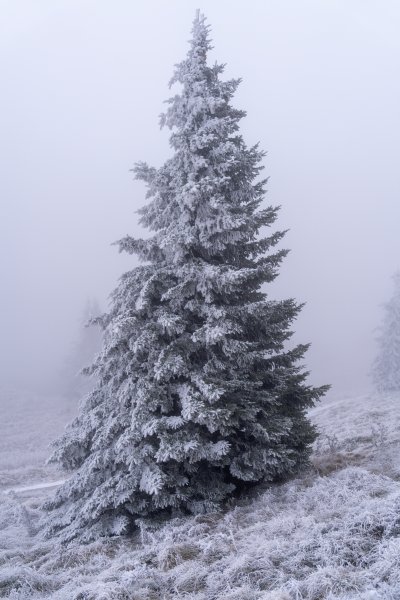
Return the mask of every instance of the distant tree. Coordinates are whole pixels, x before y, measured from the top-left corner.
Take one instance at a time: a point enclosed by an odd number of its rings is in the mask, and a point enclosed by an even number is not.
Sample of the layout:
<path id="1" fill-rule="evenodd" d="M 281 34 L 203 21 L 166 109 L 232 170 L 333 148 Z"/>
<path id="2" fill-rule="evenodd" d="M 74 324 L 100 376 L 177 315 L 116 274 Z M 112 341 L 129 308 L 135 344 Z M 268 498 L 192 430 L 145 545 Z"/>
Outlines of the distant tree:
<path id="1" fill-rule="evenodd" d="M 395 286 L 394 293 L 391 299 L 384 306 L 384 315 L 382 324 L 380 327 L 380 334 L 378 339 L 379 349 L 378 353 L 372 368 L 372 377 L 375 388 L 379 391 L 396 391 L 400 390 L 400 270 L 393 277 Z"/>
<path id="2" fill-rule="evenodd" d="M 128 531 L 141 519 L 215 510 L 236 491 L 260 481 L 273 481 L 295 472 L 308 458 L 316 433 L 305 412 L 327 389 L 306 386 L 306 374 L 298 364 L 308 347 L 302 344 L 288 351 L 284 346 L 290 335 L 289 326 L 302 308 L 292 299 L 272 302 L 260 288 L 275 279 L 286 250 L 269 252 L 284 236 L 284 231 L 259 238 L 259 228 L 272 226 L 277 216 L 277 207 L 259 208 L 264 196 L 265 180 L 258 180 L 264 153 L 256 146 L 247 148 L 237 126 L 245 113 L 229 104 L 240 80 L 221 81 L 223 66 L 206 64 L 210 42 L 204 16 L 195 17 L 192 38 L 187 58 L 177 66 L 171 83 L 181 83 L 180 92 L 169 100 L 169 107 L 161 122 L 173 130 L 170 141 L 174 154 L 159 170 L 140 163 L 135 166 L 136 177 L 147 183 L 149 203 L 140 210 L 140 222 L 155 233 L 148 239 L 134 239 L 128 236 L 118 242 L 120 250 L 137 254 L 144 264 L 123 275 L 113 295 L 112 310 L 98 321 L 104 329 L 104 348 L 91 369 L 99 382 L 82 407 L 79 415 L 55 446 L 53 459 L 74 473 L 46 505 L 49 513 L 48 535 L 59 531 L 65 540 L 81 534 L 86 539 Z"/>
<path id="3" fill-rule="evenodd" d="M 102 336 L 101 328 L 97 325 L 90 324 L 91 319 L 100 315 L 100 309 L 96 300 L 89 300 L 86 305 L 79 326 L 78 338 L 73 345 L 71 350 L 66 360 L 61 375 L 61 386 L 65 395 L 72 399 L 80 398 L 94 387 L 94 380 L 83 374 L 82 370 L 93 363 L 96 355 L 101 350 Z"/>

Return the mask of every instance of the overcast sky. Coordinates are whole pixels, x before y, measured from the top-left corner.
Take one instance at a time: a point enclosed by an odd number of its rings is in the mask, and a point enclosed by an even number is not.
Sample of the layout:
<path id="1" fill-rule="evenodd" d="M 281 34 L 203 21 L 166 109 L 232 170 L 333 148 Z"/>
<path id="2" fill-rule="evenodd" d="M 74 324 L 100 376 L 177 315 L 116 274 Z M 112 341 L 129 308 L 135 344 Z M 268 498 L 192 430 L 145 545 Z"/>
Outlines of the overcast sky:
<path id="1" fill-rule="evenodd" d="M 292 249 L 269 293 L 275 298 L 291 296 L 308 303 L 294 326 L 297 341 L 313 343 L 306 360 L 314 383 L 332 383 L 338 392 L 363 391 L 368 384 L 367 373 L 374 354 L 374 331 L 381 318 L 381 305 L 391 293 L 391 275 L 400 265 L 399 151 L 400 145 L 400 3 L 396 0 L 217 0 L 147 0 L 141 3 L 130 0 L 0 0 L 0 203 L 0 257 L 1 279 L 0 316 L 0 375 L 5 382 L 11 377 L 27 382 L 54 376 L 78 331 L 79 319 L 88 298 L 96 297 L 105 310 L 108 296 L 122 273 L 136 264 L 135 258 L 118 254 L 111 243 L 127 234 L 142 235 L 135 212 L 145 201 L 143 185 L 133 181 L 129 170 L 138 159 L 159 166 L 169 156 L 168 131 L 159 131 L 158 116 L 171 92 L 168 87 L 174 64 L 184 58 L 196 7 L 204 11 L 212 27 L 214 49 L 209 60 L 227 63 L 226 77 L 243 77 L 235 104 L 248 112 L 241 128 L 248 145 L 259 141 L 268 154 L 264 163 L 270 179 L 267 203 L 282 205 L 277 228 L 290 228 L 283 246 Z"/>

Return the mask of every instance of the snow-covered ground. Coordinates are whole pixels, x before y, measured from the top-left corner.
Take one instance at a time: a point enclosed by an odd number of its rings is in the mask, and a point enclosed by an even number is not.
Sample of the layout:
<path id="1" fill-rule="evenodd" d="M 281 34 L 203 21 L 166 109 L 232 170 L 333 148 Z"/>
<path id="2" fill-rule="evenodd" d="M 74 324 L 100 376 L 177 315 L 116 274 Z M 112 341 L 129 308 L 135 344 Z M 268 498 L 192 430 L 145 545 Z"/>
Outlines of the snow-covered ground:
<path id="1" fill-rule="evenodd" d="M 41 484 L 58 480 L 63 474 L 43 466 L 49 440 L 59 433 L 74 410 L 54 400 L 43 401 L 38 412 L 37 403 L 24 396 L 0 400 L 4 415 L 0 425 L 0 549 L 0 597 L 22 600 L 48 598 L 54 600 L 321 600 L 400 600 L 400 395 L 339 398 L 331 395 L 310 412 L 322 433 L 315 447 L 312 468 L 294 480 L 262 490 L 224 512 L 175 521 L 157 530 L 144 530 L 132 538 L 113 538 L 86 545 L 73 544 L 63 548 L 53 541 L 41 541 L 36 534 L 40 516 L 39 505 L 51 491 Z"/>
<path id="2" fill-rule="evenodd" d="M 44 464 L 49 455 L 49 443 L 62 432 L 67 422 L 71 420 L 76 410 L 76 402 L 53 396 L 40 397 L 24 392 L 17 392 L 12 389 L 0 389 L 0 492 L 6 489 L 33 482 L 38 483 L 60 478 L 60 473 L 55 467 Z"/>

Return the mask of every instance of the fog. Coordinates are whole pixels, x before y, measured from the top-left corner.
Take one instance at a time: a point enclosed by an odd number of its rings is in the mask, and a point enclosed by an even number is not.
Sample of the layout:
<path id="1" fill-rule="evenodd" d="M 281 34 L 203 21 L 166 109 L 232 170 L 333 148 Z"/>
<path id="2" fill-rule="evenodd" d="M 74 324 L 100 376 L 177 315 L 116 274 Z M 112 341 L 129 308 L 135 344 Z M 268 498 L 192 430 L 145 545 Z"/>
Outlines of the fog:
<path id="1" fill-rule="evenodd" d="M 225 77 L 243 77 L 235 105 L 248 111 L 241 128 L 248 145 L 257 142 L 266 150 L 265 173 L 270 176 L 266 203 L 282 206 L 276 228 L 290 229 L 283 246 L 292 249 L 269 293 L 274 298 L 294 297 L 307 304 L 294 325 L 296 341 L 313 343 L 306 357 L 313 384 L 331 383 L 341 393 L 363 392 L 368 386 L 368 372 L 375 350 L 374 341 L 383 303 L 391 293 L 391 275 L 400 265 L 399 153 L 400 143 L 400 4 L 393 0 L 254 0 L 250 2 L 226 0 L 117 1 L 63 0 L 2 0 L 0 6 L 0 61 L 2 88 L 0 98 L 0 230 L 1 307 L 0 314 L 0 382 L 33 387 L 53 382 L 77 334 L 82 311 L 88 298 L 96 298 L 104 309 L 120 275 L 137 264 L 135 257 L 120 255 L 111 243 L 127 234 L 144 236 L 134 211 L 145 203 L 143 184 L 134 181 L 129 170 L 138 159 L 159 167 L 170 154 L 167 131 L 158 129 L 158 116 L 171 92 L 168 87 L 174 64 L 184 58 L 196 7 L 204 11 L 212 27 L 214 49 L 210 58 L 227 64 Z"/>

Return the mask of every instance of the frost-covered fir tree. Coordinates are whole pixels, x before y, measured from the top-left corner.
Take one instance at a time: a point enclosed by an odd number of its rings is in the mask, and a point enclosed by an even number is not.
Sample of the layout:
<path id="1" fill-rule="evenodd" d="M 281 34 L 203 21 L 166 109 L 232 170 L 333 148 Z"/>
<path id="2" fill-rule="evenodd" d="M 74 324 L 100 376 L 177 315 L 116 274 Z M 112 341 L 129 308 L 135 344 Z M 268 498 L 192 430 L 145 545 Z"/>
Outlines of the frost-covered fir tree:
<path id="1" fill-rule="evenodd" d="M 384 316 L 382 324 L 380 328 L 380 335 L 378 339 L 379 351 L 372 369 L 372 375 L 374 386 L 378 391 L 400 391 L 400 270 L 393 276 L 395 287 L 394 294 L 388 303 L 384 304 Z"/>
<path id="2" fill-rule="evenodd" d="M 188 57 L 177 66 L 171 84 L 180 84 L 179 92 L 172 98 L 160 124 L 170 127 L 173 156 L 158 170 L 140 162 L 134 169 L 137 178 L 146 182 L 148 203 L 140 211 L 140 222 L 154 233 L 149 239 L 125 238 L 119 241 L 119 250 L 138 255 L 143 264 L 124 274 L 114 294 L 110 312 L 99 319 L 104 331 L 103 349 L 91 370 L 98 376 L 98 387 L 85 399 L 79 415 L 56 444 L 53 459 L 74 473 L 48 503 L 48 534 L 59 532 L 65 540 L 81 534 L 86 539 L 127 532 L 142 519 L 215 510 L 236 491 L 260 481 L 273 481 L 292 473 L 307 460 L 315 432 L 305 412 L 326 390 L 305 385 L 306 374 L 298 364 L 307 348 L 304 344 L 287 351 L 284 346 L 290 335 L 289 327 L 301 308 L 293 299 L 272 302 L 260 287 L 273 281 L 286 250 L 270 251 L 284 236 L 280 231 L 263 238 L 258 235 L 261 228 L 273 225 L 278 208 L 262 208 L 265 182 L 258 178 L 264 153 L 256 146 L 248 148 L 239 132 L 239 123 L 246 113 L 230 105 L 240 80 L 222 81 L 223 65 L 208 66 L 207 53 L 211 48 L 204 16 L 196 15 Z"/>

